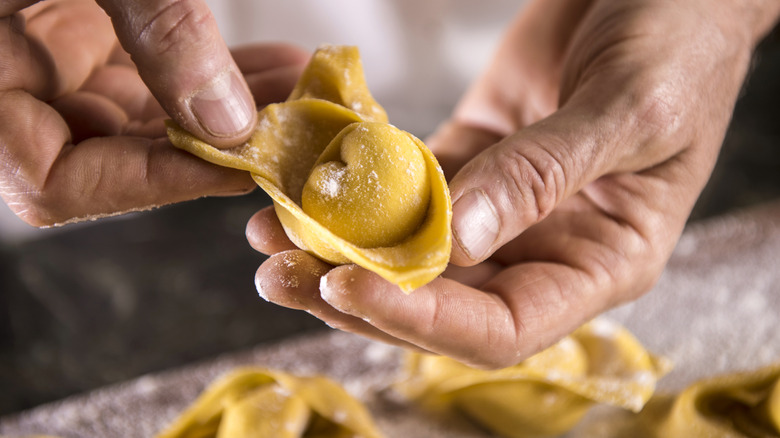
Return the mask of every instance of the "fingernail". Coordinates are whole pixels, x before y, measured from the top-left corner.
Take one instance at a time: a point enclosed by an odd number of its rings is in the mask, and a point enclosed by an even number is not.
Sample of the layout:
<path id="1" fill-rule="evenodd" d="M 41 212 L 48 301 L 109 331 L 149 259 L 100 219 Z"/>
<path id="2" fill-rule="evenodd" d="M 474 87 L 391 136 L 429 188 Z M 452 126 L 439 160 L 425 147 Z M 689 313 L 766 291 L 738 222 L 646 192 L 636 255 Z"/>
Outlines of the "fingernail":
<path id="1" fill-rule="evenodd" d="M 216 137 L 229 137 L 245 131 L 253 116 L 254 109 L 251 97 L 243 85 L 241 80 L 235 72 L 229 70 L 206 88 L 197 92 L 191 99 L 190 106 L 192 111 L 204 129 Z"/>
<path id="2" fill-rule="evenodd" d="M 472 260 L 481 260 L 487 257 L 488 253 L 498 236 L 499 228 L 499 220 L 493 204 L 481 189 L 474 189 L 461 196 L 453 206 L 453 220 L 452 224 L 454 237 L 461 247 Z"/>

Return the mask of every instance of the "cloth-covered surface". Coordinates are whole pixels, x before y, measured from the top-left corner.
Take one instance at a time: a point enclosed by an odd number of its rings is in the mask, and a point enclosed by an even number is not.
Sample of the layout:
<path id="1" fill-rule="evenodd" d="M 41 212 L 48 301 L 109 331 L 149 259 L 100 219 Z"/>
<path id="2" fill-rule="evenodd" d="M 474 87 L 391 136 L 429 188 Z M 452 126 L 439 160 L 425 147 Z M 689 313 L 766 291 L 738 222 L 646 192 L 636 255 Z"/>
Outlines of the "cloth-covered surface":
<path id="1" fill-rule="evenodd" d="M 725 373 L 752 370 L 780 360 L 780 243 L 780 201 L 695 224 L 686 230 L 658 284 L 649 294 L 635 302 L 609 312 L 607 316 L 624 325 L 649 349 L 672 360 L 675 368 L 659 382 L 659 391 L 679 391 L 697 380 Z M 443 422 L 422 412 L 399 398 L 389 388 L 398 376 L 401 360 L 401 350 L 352 335 L 334 331 L 222 356 L 205 362 L 142 377 L 0 419 L 0 434 L 7 436 L 43 434 L 71 437 L 149 437 L 162 429 L 187 407 L 212 380 L 239 366 L 264 366 L 296 373 L 325 375 L 342 384 L 349 392 L 365 402 L 381 430 L 389 437 L 479 437 L 485 434 L 464 420 Z M 628 417 L 621 411 L 606 407 L 592 410 L 566 437 L 618 436 Z"/>
<path id="2" fill-rule="evenodd" d="M 594 405 L 601 404 L 639 412 L 653 394 L 658 380 L 671 368 L 668 361 L 649 352 L 624 328 L 604 318 L 595 318 L 553 345 L 516 365 L 497 370 L 483 370 L 473 368 L 446 357 L 414 352 L 407 353 L 405 369 L 398 384 L 394 388 L 429 412 L 458 417 L 464 416 L 499 436 L 507 438 L 535 438 L 557 436 L 568 431 L 579 422 Z"/>

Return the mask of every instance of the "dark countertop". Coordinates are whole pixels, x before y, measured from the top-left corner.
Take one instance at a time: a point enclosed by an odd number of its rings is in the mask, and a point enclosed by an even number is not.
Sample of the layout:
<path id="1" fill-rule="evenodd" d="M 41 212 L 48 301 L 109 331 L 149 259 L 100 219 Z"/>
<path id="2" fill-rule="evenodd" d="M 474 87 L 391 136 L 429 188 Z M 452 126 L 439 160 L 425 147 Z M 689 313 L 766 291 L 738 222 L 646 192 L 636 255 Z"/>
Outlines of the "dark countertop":
<path id="1" fill-rule="evenodd" d="M 252 275 L 264 258 L 249 247 L 243 234 L 246 221 L 254 211 L 270 202 L 259 190 L 250 195 L 236 198 L 210 198 L 73 228 L 16 243 L 0 243 L 0 416 L 42 403 L 156 371 L 302 333 L 324 329 L 325 325 L 307 314 L 283 309 L 257 299 Z M 780 45 L 777 37 L 763 46 L 754 71 L 737 105 L 718 165 L 693 214 L 692 222 L 780 197 Z"/>
<path id="2" fill-rule="evenodd" d="M 2 266 L 2 292 L 0 299 L 0 413 L 17 410 L 155 370 L 161 369 L 321 327 L 322 323 L 307 314 L 280 308 L 257 298 L 252 276 L 264 257 L 250 248 L 243 233 L 246 220 L 260 207 L 270 202 L 259 190 L 251 195 L 236 199 L 216 198 L 196 201 L 60 233 L 5 248 Z"/>

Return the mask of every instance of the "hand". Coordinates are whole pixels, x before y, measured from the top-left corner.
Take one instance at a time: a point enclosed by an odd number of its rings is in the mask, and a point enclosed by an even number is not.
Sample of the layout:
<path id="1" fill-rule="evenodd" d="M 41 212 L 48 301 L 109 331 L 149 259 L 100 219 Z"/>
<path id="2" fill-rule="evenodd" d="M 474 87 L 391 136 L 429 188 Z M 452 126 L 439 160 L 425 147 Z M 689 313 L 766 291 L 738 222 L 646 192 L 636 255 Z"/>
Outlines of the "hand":
<path id="1" fill-rule="evenodd" d="M 257 271 L 256 282 L 260 295 L 281 305 L 308 311 L 333 326 L 400 345 L 447 355 L 478 367 L 510 366 L 548 346 L 600 312 L 640 296 L 655 284 L 713 167 L 755 45 L 780 13 L 778 3 L 712 2 L 538 0 L 528 5 L 510 28 L 492 64 L 462 100 L 452 117 L 428 142 L 452 177 L 450 186 L 454 203 L 452 266 L 438 279 L 406 296 L 378 276 L 354 266 L 331 267 L 292 247 L 269 209 L 260 212 L 248 223 L 247 235 L 254 248 L 272 255 Z"/>
<path id="2" fill-rule="evenodd" d="M 93 1 L 66 0 L 30 1 L 3 1 L 0 11 L 0 49 L 3 71 L 0 81 L 0 195 L 17 215 L 32 225 L 41 226 L 140 209 L 210 195 L 243 193 L 256 187 L 247 174 L 215 166 L 176 149 L 166 140 L 163 120 L 170 117 L 205 140 L 220 146 L 236 145 L 248 138 L 256 122 L 256 106 L 285 99 L 309 56 L 296 49 L 281 45 L 253 46 L 229 52 L 219 34 L 209 9 L 200 1 L 99 1 L 105 12 Z"/>

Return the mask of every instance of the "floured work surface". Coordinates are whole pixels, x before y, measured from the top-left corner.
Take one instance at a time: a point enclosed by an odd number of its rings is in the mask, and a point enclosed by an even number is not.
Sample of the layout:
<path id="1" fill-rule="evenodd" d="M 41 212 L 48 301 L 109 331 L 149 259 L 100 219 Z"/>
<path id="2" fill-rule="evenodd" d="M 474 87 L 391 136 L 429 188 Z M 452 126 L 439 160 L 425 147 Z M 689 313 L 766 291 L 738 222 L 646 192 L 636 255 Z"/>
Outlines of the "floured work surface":
<path id="1" fill-rule="evenodd" d="M 753 369 L 780 360 L 780 272 L 778 264 L 780 249 L 780 202 L 697 224 L 686 231 L 660 281 L 653 291 L 638 301 L 610 312 L 608 316 L 626 326 L 649 350 L 667 356 L 675 363 L 674 371 L 660 381 L 660 391 L 679 390 L 698 379 L 728 372 Z M 397 378 L 401 350 L 344 333 L 333 332 L 284 342 L 276 345 L 224 356 L 205 363 L 148 376 L 41 407 L 0 420 L 0 435 L 15 436 L 42 433 L 67 437 L 151 437 L 178 415 L 215 378 L 240 365 L 256 365 L 305 374 L 324 374 L 343 384 L 346 389 L 366 402 L 379 426 L 388 437 L 479 437 L 487 435 L 465 422 L 441 423 L 411 406 L 397 401 L 384 389 Z M 566 437 L 615 436 L 624 417 L 620 411 L 596 408 Z"/>

